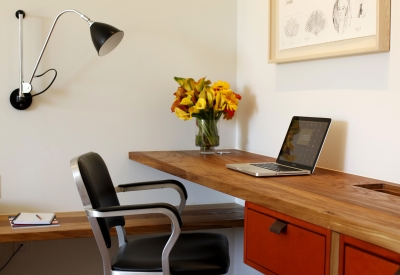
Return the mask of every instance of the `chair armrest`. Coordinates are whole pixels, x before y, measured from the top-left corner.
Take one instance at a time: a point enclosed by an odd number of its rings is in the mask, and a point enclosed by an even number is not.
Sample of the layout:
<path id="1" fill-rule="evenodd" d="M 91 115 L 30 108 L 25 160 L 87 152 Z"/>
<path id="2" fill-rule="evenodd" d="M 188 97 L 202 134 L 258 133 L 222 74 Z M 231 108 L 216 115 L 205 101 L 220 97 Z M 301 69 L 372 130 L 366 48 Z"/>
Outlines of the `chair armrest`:
<path id="1" fill-rule="evenodd" d="M 182 192 L 184 196 L 184 197 L 186 201 L 188 197 L 186 189 L 184 185 L 180 182 L 176 180 L 169 179 L 167 180 L 150 181 L 124 184 L 118 185 L 118 187 L 116 187 L 116 191 L 119 192 L 133 191 L 140 190 L 156 189 L 163 188 L 172 188 L 177 189 L 179 188 Z"/>
<path id="2" fill-rule="evenodd" d="M 187 198 L 188 198 L 187 192 L 185 186 L 180 182 L 176 180 L 169 179 L 167 180 L 150 181 L 133 183 L 126 184 L 122 184 L 115 187 L 116 192 L 124 192 L 144 190 L 170 188 L 174 189 L 179 193 L 181 200 L 180 204 L 178 208 L 179 213 L 181 214 L 185 206 Z"/>
<path id="3" fill-rule="evenodd" d="M 86 214 L 90 217 L 101 218 L 121 216 L 125 216 L 142 214 L 146 214 L 159 213 L 167 215 L 172 221 L 174 225 L 179 225 L 180 229 L 182 226 L 182 221 L 179 213 L 177 209 L 173 206 L 169 204 L 165 203 L 154 203 L 152 204 L 147 204 L 129 205 L 106 207 L 101 207 L 97 209 L 85 208 Z"/>

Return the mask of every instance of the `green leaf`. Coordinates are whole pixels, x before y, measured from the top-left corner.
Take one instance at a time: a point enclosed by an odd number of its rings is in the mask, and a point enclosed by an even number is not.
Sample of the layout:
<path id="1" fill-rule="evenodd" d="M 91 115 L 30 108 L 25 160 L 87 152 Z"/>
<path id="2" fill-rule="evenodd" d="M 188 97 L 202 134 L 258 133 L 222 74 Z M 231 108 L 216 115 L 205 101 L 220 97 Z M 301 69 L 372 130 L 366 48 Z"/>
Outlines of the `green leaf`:
<path id="1" fill-rule="evenodd" d="M 185 78 L 178 77 L 174 77 L 174 79 L 178 84 L 182 86 L 186 80 Z"/>

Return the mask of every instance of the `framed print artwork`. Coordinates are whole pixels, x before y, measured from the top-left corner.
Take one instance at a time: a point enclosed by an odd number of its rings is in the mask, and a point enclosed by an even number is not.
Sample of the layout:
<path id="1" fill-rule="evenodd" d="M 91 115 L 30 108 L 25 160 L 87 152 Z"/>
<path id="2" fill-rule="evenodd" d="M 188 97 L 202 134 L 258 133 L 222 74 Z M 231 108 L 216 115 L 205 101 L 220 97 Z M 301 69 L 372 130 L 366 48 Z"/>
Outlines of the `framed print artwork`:
<path id="1" fill-rule="evenodd" d="M 270 42 L 269 63 L 281 63 L 324 58 L 368 53 L 389 51 L 390 45 L 390 0 L 270 0 Z"/>

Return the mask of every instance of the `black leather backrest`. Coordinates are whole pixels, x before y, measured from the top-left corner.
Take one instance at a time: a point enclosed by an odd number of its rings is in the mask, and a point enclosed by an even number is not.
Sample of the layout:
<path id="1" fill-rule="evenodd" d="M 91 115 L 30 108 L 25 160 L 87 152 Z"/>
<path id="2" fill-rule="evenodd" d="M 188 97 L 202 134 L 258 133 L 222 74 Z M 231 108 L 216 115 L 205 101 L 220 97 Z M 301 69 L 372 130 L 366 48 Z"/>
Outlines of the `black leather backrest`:
<path id="1" fill-rule="evenodd" d="M 79 169 L 91 203 L 93 208 L 96 209 L 100 207 L 119 206 L 120 204 L 107 168 L 101 156 L 96 153 L 90 152 L 79 157 L 78 162 Z M 115 226 L 120 225 L 125 226 L 125 221 L 123 217 L 113 217 L 111 218 L 98 218 L 98 222 L 103 235 L 104 240 L 108 248 L 111 247 L 111 239 L 109 229 Z"/>

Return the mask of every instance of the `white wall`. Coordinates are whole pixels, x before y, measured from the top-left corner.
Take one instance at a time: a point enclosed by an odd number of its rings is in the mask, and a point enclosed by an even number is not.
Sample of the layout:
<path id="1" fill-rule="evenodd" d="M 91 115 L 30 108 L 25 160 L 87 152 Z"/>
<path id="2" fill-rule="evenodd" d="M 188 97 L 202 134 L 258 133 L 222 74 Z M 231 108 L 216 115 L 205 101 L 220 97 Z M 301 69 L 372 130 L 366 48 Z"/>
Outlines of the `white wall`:
<path id="1" fill-rule="evenodd" d="M 400 38 L 399 34 L 400 20 L 396 15 L 400 13 L 400 1 L 391 1 L 391 52 L 285 64 L 268 64 L 269 34 L 269 1 L 261 0 L 238 0 L 238 21 L 237 90 L 243 97 L 238 115 L 237 136 L 237 147 L 244 150 L 276 157 L 292 115 L 330 117 L 334 120 L 317 166 L 319 166 L 365 176 L 400 184 L 400 174 L 397 168 L 399 162 L 400 148 L 397 144 L 400 137 L 400 104 Z M 260 274 L 243 265 L 235 267 L 236 274 Z M 235 245 L 239 246 L 241 235 L 239 231 Z"/>
<path id="2" fill-rule="evenodd" d="M 236 75 L 236 3 L 228 0 L 218 1 L 141 0 L 131 1 L 60 1 L 54 2 L 21 0 L 3 3 L 0 10 L 1 31 L 7 39 L 3 39 L 0 48 L 0 72 L 4 99 L 0 101 L 0 124 L 3 128 L 0 147 L 1 213 L 11 213 L 15 211 L 68 211 L 81 209 L 81 204 L 69 167 L 69 160 L 75 156 L 90 151 L 100 152 L 108 165 L 115 184 L 133 181 L 165 177 L 165 175 L 128 160 L 128 151 L 152 150 L 196 149 L 194 143 L 195 121 L 182 122 L 170 110 L 178 84 L 173 80 L 173 76 L 200 78 L 205 76 L 214 81 L 224 79 L 235 85 Z M 15 16 L 17 9 L 23 9 L 27 14 L 24 20 L 24 74 L 27 82 L 54 18 L 61 10 L 75 8 L 93 20 L 111 24 L 125 31 L 125 38 L 115 50 L 105 57 L 98 57 L 92 44 L 87 24 L 74 13 L 65 13 L 59 20 L 39 66 L 38 74 L 52 67 L 58 69 L 58 77 L 49 91 L 33 99 L 32 107 L 22 112 L 12 108 L 9 102 L 9 94 L 18 87 L 18 21 Z M 235 122 L 220 122 L 223 133 L 221 147 L 231 147 L 235 145 Z M 197 192 L 192 192 L 189 203 L 211 202 L 225 198 L 190 185 Z M 48 82 L 36 78 L 32 83 L 35 91 L 40 91 Z M 136 196 L 137 201 L 147 196 Z"/>
<path id="3" fill-rule="evenodd" d="M 174 76 L 199 78 L 206 76 L 213 81 L 226 80 L 236 89 L 236 44 L 237 2 L 230 0 L 143 0 L 125 1 L 85 0 L 39 1 L 16 0 L 0 2 L 0 31 L 3 36 L 0 45 L 0 79 L 2 90 L 0 109 L 1 140 L 0 145 L 0 168 L 1 184 L 0 213 L 16 213 L 22 211 L 66 211 L 83 210 L 69 166 L 70 159 L 80 154 L 92 151 L 100 153 L 106 161 L 115 184 L 137 181 L 171 178 L 171 176 L 134 162 L 128 159 L 128 151 L 151 150 L 174 150 L 197 149 L 194 145 L 195 126 L 194 121 L 182 122 L 170 110 L 178 84 L 173 80 Z M 88 25 L 75 14 L 68 13 L 60 17 L 37 72 L 39 74 L 50 68 L 58 69 L 58 76 L 53 86 L 44 94 L 34 98 L 32 106 L 28 110 L 18 111 L 12 108 L 9 102 L 9 94 L 18 87 L 18 21 L 14 15 L 19 8 L 25 11 L 24 28 L 24 68 L 25 82 L 29 79 L 48 32 L 57 14 L 66 9 L 75 9 L 83 13 L 93 20 L 110 24 L 122 29 L 125 33 L 123 41 L 115 50 L 105 57 L 98 57 L 91 42 Z M 97 251 L 90 260 L 77 256 L 98 250 L 89 245 L 91 239 L 53 242 L 31 242 L 30 256 L 17 255 L 2 273 L 7 274 L 53 274 L 55 269 L 64 269 L 67 258 L 74 262 L 74 274 L 99 274 L 101 262 Z M 189 192 L 189 204 L 232 202 L 234 198 L 189 182 L 183 181 Z M 179 196 L 172 191 L 156 192 L 133 195 L 122 194 L 122 203 L 133 202 L 137 203 L 161 200 L 177 205 Z M 231 148 L 235 146 L 235 121 L 222 121 L 220 125 L 222 134 L 221 148 Z M 2 244 L 0 248 L 0 267 L 12 253 L 12 245 Z M 38 91 L 47 86 L 52 77 L 33 80 L 34 91 Z M 52 250 L 52 265 L 45 266 L 32 255 L 46 255 Z M 234 248 L 233 233 L 226 231 L 229 237 Z M 80 252 L 73 255 L 74 249 Z"/>
<path id="4" fill-rule="evenodd" d="M 238 70 L 237 89 L 243 96 L 241 110 L 246 109 L 246 112 L 238 112 L 238 147 L 245 150 L 276 157 L 292 115 L 331 117 L 333 122 L 324 147 L 317 165 L 328 168 L 388 181 L 400 183 L 400 174 L 396 168 L 400 149 L 397 145 L 400 138 L 400 110 L 399 106 L 400 98 L 400 35 L 399 37 L 400 19 L 395 15 L 400 13 L 400 1 L 391 1 L 391 48 L 390 52 L 285 64 L 268 64 L 268 51 L 269 47 L 268 30 L 269 1 L 259 0 L 248 1 L 238 0 Z"/>

